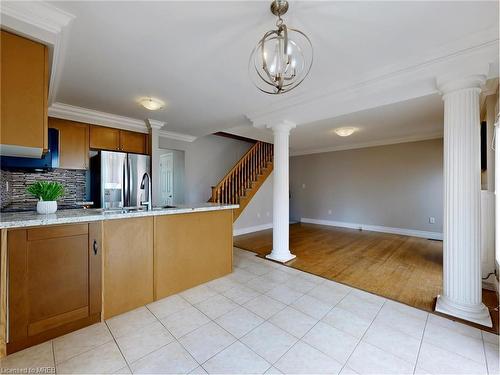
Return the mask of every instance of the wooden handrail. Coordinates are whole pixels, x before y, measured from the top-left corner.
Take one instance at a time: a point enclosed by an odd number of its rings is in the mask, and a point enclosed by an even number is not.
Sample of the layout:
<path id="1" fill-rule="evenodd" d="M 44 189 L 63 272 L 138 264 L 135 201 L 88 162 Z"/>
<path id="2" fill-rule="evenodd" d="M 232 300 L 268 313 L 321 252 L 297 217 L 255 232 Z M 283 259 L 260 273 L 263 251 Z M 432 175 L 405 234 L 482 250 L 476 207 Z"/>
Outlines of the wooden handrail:
<path id="1" fill-rule="evenodd" d="M 226 175 L 216 186 L 212 187 L 212 196 L 210 201 L 218 203 L 231 203 L 235 204 L 239 203 L 240 197 L 244 196 L 247 189 L 249 189 L 256 180 L 262 171 L 273 158 L 273 145 L 268 143 L 258 141 L 247 151 Z"/>

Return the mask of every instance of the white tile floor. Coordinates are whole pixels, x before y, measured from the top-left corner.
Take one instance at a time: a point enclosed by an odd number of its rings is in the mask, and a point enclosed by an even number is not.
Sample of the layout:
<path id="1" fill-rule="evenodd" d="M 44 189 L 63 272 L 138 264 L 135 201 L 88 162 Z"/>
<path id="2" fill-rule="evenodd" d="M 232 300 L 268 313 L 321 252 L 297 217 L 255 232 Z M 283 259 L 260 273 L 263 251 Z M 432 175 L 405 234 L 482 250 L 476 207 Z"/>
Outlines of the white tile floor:
<path id="1" fill-rule="evenodd" d="M 499 338 L 495 335 L 302 272 L 254 257 L 251 253 L 235 249 L 235 266 L 233 274 L 140 308 L 109 320 L 14 354 L 0 361 L 1 372 L 9 372 L 13 368 L 55 368 L 57 373 L 190 373 L 194 374 L 215 373 L 221 374 L 258 373 L 321 374 L 499 374 Z"/>

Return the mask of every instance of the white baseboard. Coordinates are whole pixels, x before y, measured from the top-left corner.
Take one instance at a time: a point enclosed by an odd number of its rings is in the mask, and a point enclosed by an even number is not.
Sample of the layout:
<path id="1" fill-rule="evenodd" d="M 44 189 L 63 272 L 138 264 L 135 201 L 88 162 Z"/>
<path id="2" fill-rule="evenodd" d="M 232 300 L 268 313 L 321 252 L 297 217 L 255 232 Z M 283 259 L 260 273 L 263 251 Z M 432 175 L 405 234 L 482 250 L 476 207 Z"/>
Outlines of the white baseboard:
<path id="1" fill-rule="evenodd" d="M 270 229 L 273 227 L 273 223 L 269 223 L 265 224 L 249 227 L 244 228 L 236 229 L 233 228 L 233 236 L 236 236 L 254 232 Z"/>
<path id="2" fill-rule="evenodd" d="M 301 218 L 300 221 L 304 223 L 308 223 L 322 225 L 339 227 L 355 229 L 362 229 L 362 230 L 379 232 L 395 234 L 418 237 L 423 238 L 439 240 L 443 240 L 443 234 L 439 232 L 422 231 L 410 229 L 389 227 L 373 225 L 354 223 L 350 223 L 338 221 L 334 221 L 317 219 L 305 218 Z"/>

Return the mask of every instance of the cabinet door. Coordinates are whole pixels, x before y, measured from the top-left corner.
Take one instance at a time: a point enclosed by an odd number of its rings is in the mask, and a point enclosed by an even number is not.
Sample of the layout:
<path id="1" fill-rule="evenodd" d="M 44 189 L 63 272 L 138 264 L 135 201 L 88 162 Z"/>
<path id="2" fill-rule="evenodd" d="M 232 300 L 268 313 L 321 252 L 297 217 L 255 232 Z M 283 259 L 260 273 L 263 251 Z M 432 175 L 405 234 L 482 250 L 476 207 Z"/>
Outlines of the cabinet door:
<path id="1" fill-rule="evenodd" d="M 120 147 L 122 151 L 134 153 L 145 154 L 147 153 L 147 135 L 142 133 L 133 132 L 121 130 L 120 133 Z"/>
<path id="2" fill-rule="evenodd" d="M 95 149 L 100 149 L 117 151 L 120 150 L 120 130 L 112 128 L 90 125 L 90 148 Z"/>
<path id="3" fill-rule="evenodd" d="M 103 221 L 103 253 L 104 259 L 103 272 L 103 314 L 105 319 L 131 310 L 144 305 L 153 301 L 153 217 L 146 217 L 142 218 L 130 218 L 118 220 Z"/>
<path id="4" fill-rule="evenodd" d="M 160 299 L 231 273 L 232 269 L 232 210 L 214 211 L 172 215 L 155 216 L 155 300 Z"/>
<path id="5" fill-rule="evenodd" d="M 1 120 L 1 144 L 43 149 L 48 149 L 47 117 L 48 78 L 47 47 L 41 44 L 2 30 L 1 35 Z"/>
<path id="6" fill-rule="evenodd" d="M 59 167 L 67 169 L 87 169 L 89 157 L 88 155 L 89 149 L 89 125 L 72 121 L 53 118 L 49 118 L 49 127 L 59 129 L 59 156 L 60 160 Z"/>
<path id="7" fill-rule="evenodd" d="M 89 240 L 89 223 L 12 230 L 8 232 L 9 278 L 9 342 L 6 350 L 10 353 L 46 340 L 80 328 L 100 320 L 100 304 L 95 301 L 95 288 L 100 289 L 100 284 L 96 278 L 100 276 L 100 257 L 100 252 L 94 252 Z M 93 230 L 94 235 L 100 232 Z M 100 237 L 95 240 L 100 242 Z"/>

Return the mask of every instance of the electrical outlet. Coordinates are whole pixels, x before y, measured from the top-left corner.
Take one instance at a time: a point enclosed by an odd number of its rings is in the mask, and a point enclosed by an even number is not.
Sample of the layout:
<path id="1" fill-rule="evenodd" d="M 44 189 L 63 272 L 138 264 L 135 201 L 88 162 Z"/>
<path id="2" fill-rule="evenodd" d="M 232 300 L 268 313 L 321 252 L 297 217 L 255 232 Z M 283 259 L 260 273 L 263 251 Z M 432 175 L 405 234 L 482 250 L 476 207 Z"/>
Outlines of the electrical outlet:
<path id="1" fill-rule="evenodd" d="M 260 218 L 261 216 L 261 214 L 259 213 L 257 213 L 257 218 Z"/>
<path id="2" fill-rule="evenodd" d="M 328 211 L 329 216 L 330 215 L 332 214 L 332 210 L 330 208 Z"/>
<path id="3" fill-rule="evenodd" d="M 435 224 L 436 220 L 435 222 L 435 217 L 429 217 L 429 223 L 431 224 Z"/>
<path id="4" fill-rule="evenodd" d="M 302 185 L 302 189 L 305 189 L 306 188 L 306 184 L 303 183 Z"/>

